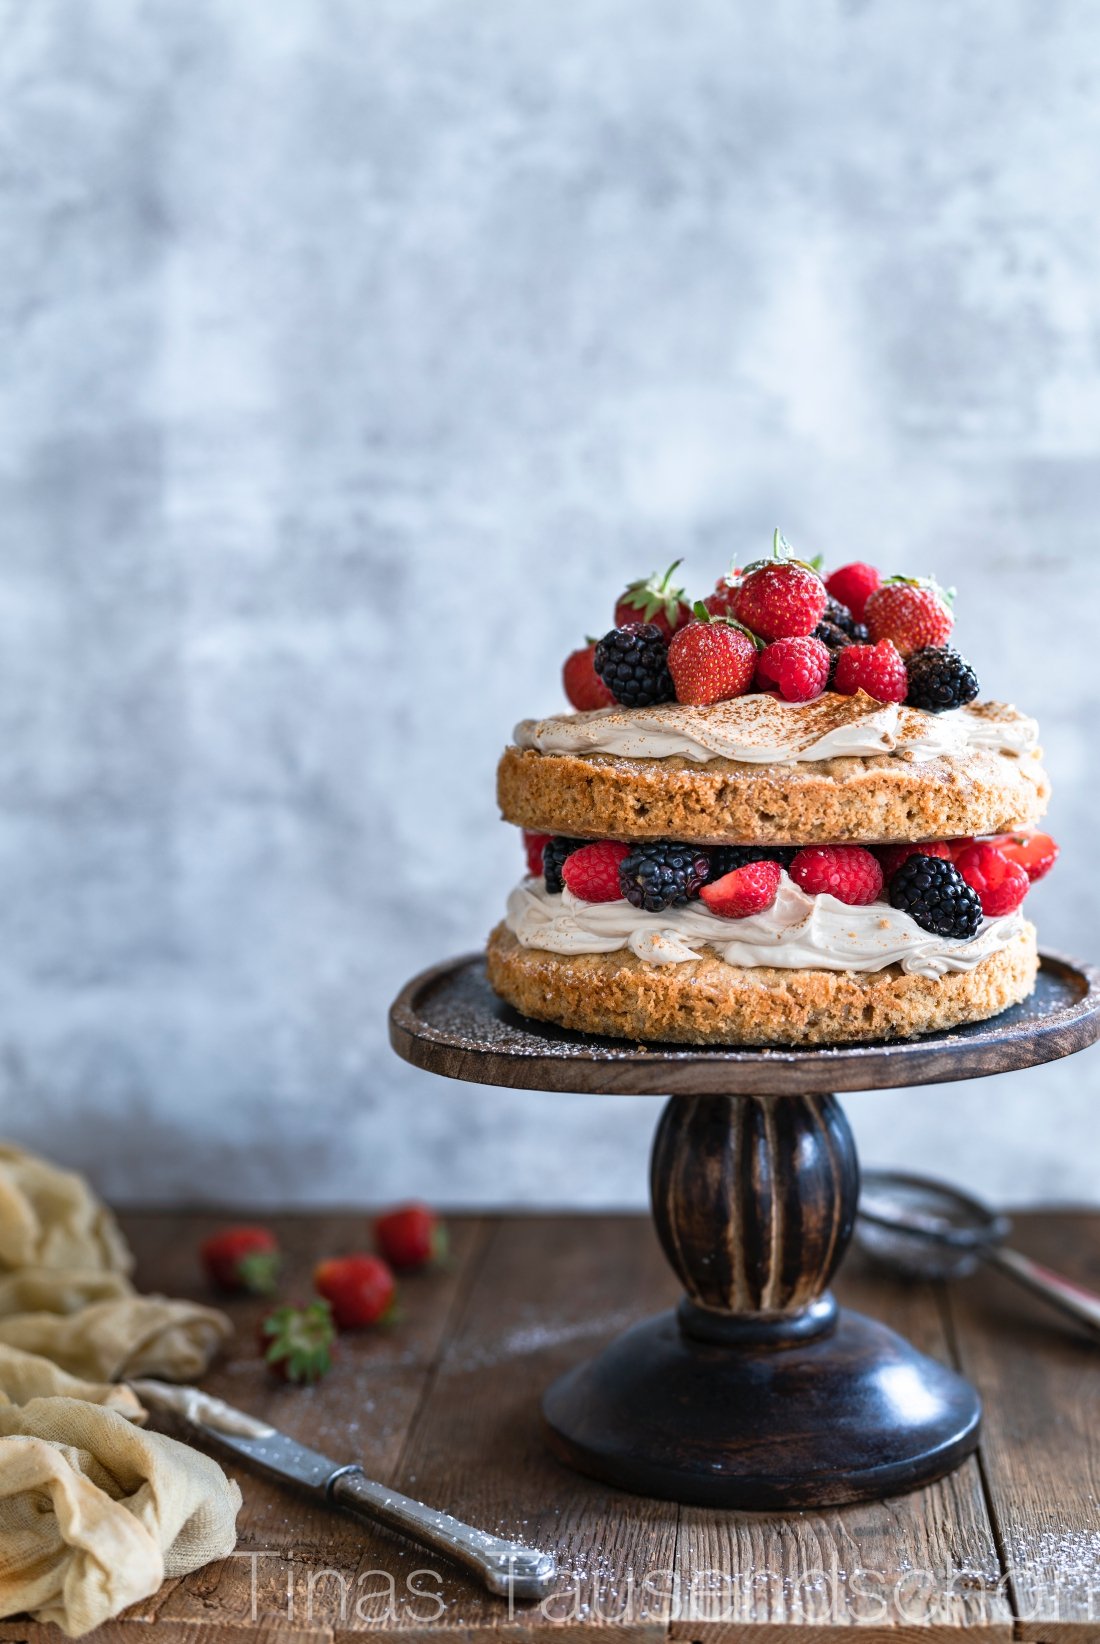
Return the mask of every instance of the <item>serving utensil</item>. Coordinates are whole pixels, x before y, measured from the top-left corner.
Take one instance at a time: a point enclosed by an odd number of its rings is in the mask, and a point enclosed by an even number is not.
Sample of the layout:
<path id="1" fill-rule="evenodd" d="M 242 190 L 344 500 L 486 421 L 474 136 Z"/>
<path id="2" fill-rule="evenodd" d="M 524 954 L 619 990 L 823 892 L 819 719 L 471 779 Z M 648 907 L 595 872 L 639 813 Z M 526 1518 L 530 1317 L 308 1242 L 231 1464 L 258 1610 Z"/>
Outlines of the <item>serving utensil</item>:
<path id="1" fill-rule="evenodd" d="M 369 1478 L 358 1463 L 340 1463 L 297 1442 L 286 1434 L 195 1388 L 176 1386 L 150 1379 L 135 1379 L 129 1384 L 146 1406 L 169 1417 L 191 1434 L 240 1459 L 267 1476 L 292 1485 L 345 1512 L 386 1526 L 456 1561 L 474 1573 L 492 1594 L 522 1601 L 542 1599 L 551 1592 L 558 1572 L 554 1556 L 489 1534 Z"/>
<path id="2" fill-rule="evenodd" d="M 865 1171 L 862 1176 L 856 1232 L 857 1243 L 877 1260 L 909 1276 L 936 1279 L 951 1279 L 970 1275 L 983 1262 L 989 1263 L 1093 1333 L 1100 1337 L 1100 1296 L 1007 1245 L 1012 1222 L 975 1198 L 938 1180 L 901 1172 Z"/>

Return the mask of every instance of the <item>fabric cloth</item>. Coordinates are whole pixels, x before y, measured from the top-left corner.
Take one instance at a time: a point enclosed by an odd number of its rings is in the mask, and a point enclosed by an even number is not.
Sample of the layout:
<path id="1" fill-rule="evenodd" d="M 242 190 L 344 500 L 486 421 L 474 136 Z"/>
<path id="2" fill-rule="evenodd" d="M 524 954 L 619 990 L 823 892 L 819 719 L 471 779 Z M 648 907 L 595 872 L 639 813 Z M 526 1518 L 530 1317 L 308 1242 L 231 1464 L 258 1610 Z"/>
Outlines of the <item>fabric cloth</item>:
<path id="1" fill-rule="evenodd" d="M 80 1177 L 0 1143 L 0 1617 L 28 1613 L 76 1637 L 154 1593 L 166 1576 L 182 1575 L 233 1551 L 240 1492 L 215 1461 L 175 1440 L 143 1429 L 146 1413 L 133 1389 L 115 1384 L 138 1374 L 174 1381 L 199 1378 L 232 1328 L 224 1314 L 196 1303 L 136 1294 L 128 1276 L 133 1258 L 113 1218 Z"/>

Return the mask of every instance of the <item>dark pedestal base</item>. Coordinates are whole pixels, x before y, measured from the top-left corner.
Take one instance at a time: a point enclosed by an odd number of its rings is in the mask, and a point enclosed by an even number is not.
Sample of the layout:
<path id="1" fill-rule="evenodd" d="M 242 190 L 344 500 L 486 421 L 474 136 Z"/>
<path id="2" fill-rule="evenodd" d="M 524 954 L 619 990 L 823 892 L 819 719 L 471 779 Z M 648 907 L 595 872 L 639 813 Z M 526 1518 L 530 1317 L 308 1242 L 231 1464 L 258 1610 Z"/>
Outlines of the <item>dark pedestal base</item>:
<path id="1" fill-rule="evenodd" d="M 637 1325 L 596 1356 L 563 1375 L 543 1397 L 543 1418 L 550 1446 L 561 1461 L 619 1488 L 685 1503 L 748 1509 L 806 1508 L 876 1499 L 923 1485 L 951 1471 L 977 1444 L 981 1405 L 975 1390 L 957 1374 L 924 1356 L 891 1330 L 859 1314 L 841 1309 L 834 1330 L 780 1347 L 718 1344 L 684 1335 L 673 1311 Z"/>

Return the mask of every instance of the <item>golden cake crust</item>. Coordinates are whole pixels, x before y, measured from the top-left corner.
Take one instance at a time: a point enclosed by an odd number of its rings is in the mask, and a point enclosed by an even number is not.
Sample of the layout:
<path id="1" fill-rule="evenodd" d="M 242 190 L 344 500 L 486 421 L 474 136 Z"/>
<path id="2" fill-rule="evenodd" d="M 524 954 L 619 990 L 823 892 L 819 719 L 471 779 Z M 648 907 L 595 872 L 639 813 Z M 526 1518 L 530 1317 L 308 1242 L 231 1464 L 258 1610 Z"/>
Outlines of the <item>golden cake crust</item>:
<path id="1" fill-rule="evenodd" d="M 635 759 L 599 754 L 550 754 L 509 746 L 498 766 L 498 801 L 504 819 L 528 829 L 566 836 L 634 840 L 665 838 L 698 843 L 734 842 L 808 844 L 831 842 L 901 842 L 998 833 L 1033 826 L 1046 811 L 1050 785 L 1037 754 L 1016 755 L 982 747 L 915 763 L 886 754 L 769 766 L 716 758 L 700 765 L 682 757 Z"/>
<path id="2" fill-rule="evenodd" d="M 522 947 L 503 922 L 494 929 L 488 943 L 488 976 L 496 992 L 522 1014 L 580 1031 L 640 1041 L 703 1044 L 824 1044 L 909 1037 L 991 1017 L 1031 994 L 1038 968 L 1035 929 L 1028 921 L 1017 938 L 971 970 L 933 978 L 905 974 L 897 965 L 875 973 L 731 966 L 715 955 L 675 965 L 651 966 L 627 951 L 566 956 Z"/>

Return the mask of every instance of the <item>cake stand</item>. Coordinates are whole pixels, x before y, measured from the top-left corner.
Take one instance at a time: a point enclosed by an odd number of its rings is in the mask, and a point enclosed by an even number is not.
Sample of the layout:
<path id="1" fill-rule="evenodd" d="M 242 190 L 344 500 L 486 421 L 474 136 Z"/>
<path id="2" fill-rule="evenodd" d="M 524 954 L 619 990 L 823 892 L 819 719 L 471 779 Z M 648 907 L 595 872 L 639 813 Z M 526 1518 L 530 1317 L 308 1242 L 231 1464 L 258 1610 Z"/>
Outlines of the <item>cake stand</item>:
<path id="1" fill-rule="evenodd" d="M 391 1008 L 391 1040 L 398 1053 L 416 1066 L 456 1079 L 547 1091 L 666 1095 L 653 1146 L 650 1181 L 653 1218 L 664 1253 L 686 1289 L 678 1308 L 638 1324 L 552 1384 L 541 1405 L 548 1443 L 561 1461 L 615 1486 L 684 1503 L 755 1509 L 804 1508 L 878 1498 L 922 1485 L 952 1470 L 977 1444 L 981 1403 L 972 1385 L 881 1324 L 835 1304 L 828 1287 L 853 1233 L 860 1176 L 853 1137 L 835 1093 L 982 1077 L 1062 1058 L 1100 1038 L 1100 970 L 1044 954 L 1034 996 L 991 1021 L 897 1043 L 799 1049 L 703 1048 L 637 1044 L 579 1034 L 521 1017 L 492 993 L 480 954 L 440 965 L 409 982 Z M 992 1129 L 996 1116 L 988 1103 L 974 1118 Z"/>

